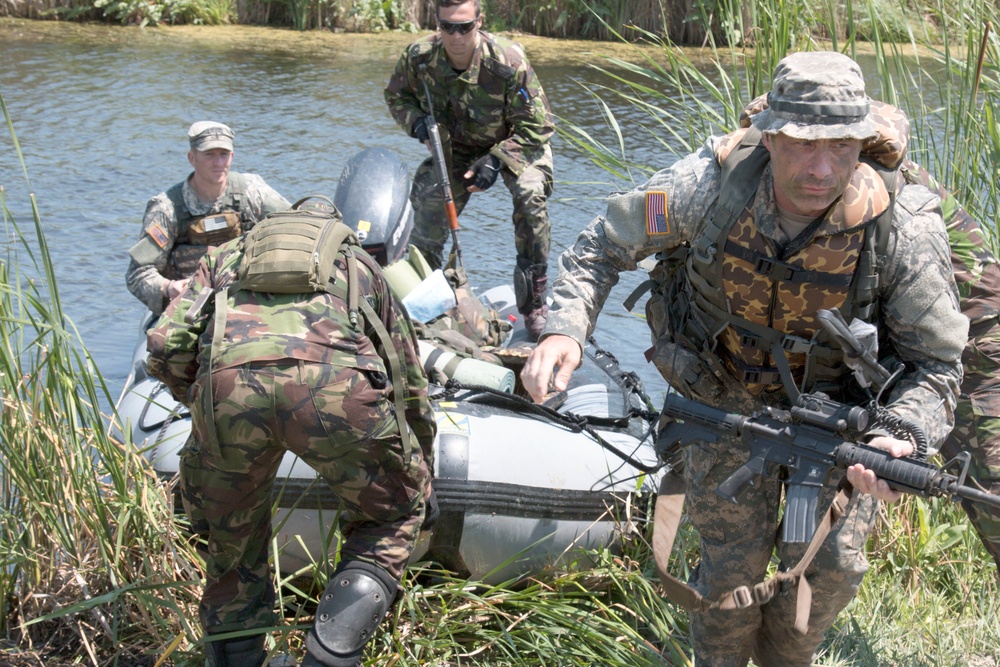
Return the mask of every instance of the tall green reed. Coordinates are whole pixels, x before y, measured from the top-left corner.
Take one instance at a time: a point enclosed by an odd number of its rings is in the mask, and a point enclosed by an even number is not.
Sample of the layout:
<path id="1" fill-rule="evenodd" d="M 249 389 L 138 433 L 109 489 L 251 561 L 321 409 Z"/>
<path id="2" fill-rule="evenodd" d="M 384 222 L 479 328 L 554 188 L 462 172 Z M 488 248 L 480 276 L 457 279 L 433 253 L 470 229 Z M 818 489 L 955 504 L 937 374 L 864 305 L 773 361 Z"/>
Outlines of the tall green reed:
<path id="1" fill-rule="evenodd" d="M 81 658 L 91 664 L 107 664 L 108 660 L 168 646 L 178 636 L 191 643 L 199 636 L 191 622 L 200 572 L 192 546 L 178 536 L 169 497 L 133 443 L 112 438 L 100 406 L 114 403 L 102 378 L 62 308 L 55 274 L 35 196 L 30 194 L 31 228 L 23 228 L 14 218 L 0 184 L 6 254 L 0 261 L 0 390 L 3 400 L 0 428 L 0 600 L 4 600 L 0 629 L 20 647 L 47 646 L 53 665 L 58 657 Z M 11 118 L 0 94 L 0 105 L 29 189 L 31 189 Z"/>

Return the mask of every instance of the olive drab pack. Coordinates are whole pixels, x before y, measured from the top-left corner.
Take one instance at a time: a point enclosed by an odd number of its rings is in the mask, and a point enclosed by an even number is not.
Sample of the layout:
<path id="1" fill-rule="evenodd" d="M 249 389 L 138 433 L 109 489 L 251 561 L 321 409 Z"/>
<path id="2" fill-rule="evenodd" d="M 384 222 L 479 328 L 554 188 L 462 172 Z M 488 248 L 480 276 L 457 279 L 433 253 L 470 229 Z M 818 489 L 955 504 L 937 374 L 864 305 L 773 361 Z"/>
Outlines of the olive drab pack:
<path id="1" fill-rule="evenodd" d="M 246 235 L 243 259 L 238 270 L 238 280 L 241 288 L 253 291 L 295 294 L 328 290 L 335 272 L 335 258 L 343 252 L 348 259 L 354 255 L 351 247 L 360 247 L 356 234 L 350 227 L 343 223 L 341 214 L 326 197 L 310 197 L 326 200 L 331 210 L 300 207 L 308 198 L 297 201 L 290 210 L 270 214 Z"/>
<path id="2" fill-rule="evenodd" d="M 324 196 L 314 195 L 297 200 L 289 210 L 272 213 L 256 224 L 243 240 L 244 250 L 234 283 L 215 292 L 215 326 L 208 364 L 216 356 L 217 346 L 224 336 L 230 291 L 243 290 L 284 294 L 301 294 L 324 291 L 347 302 L 350 325 L 360 331 L 366 323 L 375 331 L 377 344 L 390 369 L 397 423 L 408 459 L 412 443 L 405 419 L 404 359 L 392 343 L 389 332 L 367 299 L 358 293 L 358 253 L 364 254 L 354 231 L 343 222 L 341 214 L 331 200 Z M 347 266 L 347 285 L 336 282 L 336 259 L 343 256 Z M 208 374 L 208 390 L 203 393 L 207 401 L 212 401 L 211 368 Z M 322 200 L 326 205 L 302 207 L 310 199 Z M 369 259 L 367 264 L 371 270 L 378 270 L 377 263 Z"/>

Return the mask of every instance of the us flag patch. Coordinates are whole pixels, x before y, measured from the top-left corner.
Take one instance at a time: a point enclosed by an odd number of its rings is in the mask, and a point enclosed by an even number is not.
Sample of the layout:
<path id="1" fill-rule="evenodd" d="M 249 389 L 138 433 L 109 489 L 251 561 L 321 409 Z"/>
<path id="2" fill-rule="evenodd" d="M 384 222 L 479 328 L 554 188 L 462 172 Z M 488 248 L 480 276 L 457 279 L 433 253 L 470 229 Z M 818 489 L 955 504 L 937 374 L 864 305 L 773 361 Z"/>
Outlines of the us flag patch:
<path id="1" fill-rule="evenodd" d="M 169 243 L 169 239 L 159 224 L 153 224 L 147 231 L 147 232 L 157 245 L 162 249 Z"/>
<path id="2" fill-rule="evenodd" d="M 647 235 L 665 234 L 670 232 L 666 206 L 666 193 L 650 191 L 646 193 L 646 213 Z"/>

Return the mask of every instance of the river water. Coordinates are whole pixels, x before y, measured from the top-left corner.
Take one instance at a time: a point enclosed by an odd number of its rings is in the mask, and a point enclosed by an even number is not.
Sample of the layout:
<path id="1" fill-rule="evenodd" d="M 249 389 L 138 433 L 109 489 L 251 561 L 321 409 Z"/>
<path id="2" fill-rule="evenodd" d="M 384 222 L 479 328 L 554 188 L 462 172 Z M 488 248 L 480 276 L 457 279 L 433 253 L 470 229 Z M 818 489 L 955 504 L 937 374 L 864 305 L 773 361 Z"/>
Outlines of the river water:
<path id="1" fill-rule="evenodd" d="M 124 288 L 129 248 L 139 233 L 146 200 L 188 175 L 186 128 L 194 120 L 215 119 L 229 124 L 237 132 L 233 170 L 258 173 L 289 200 L 320 192 L 332 197 L 343 165 L 356 152 L 375 145 L 395 150 L 413 169 L 427 154 L 422 145 L 406 136 L 391 120 L 381 95 L 399 53 L 415 35 L 341 35 L 243 27 L 142 29 L 0 20 L 0 87 L 24 155 L 30 186 L 26 183 L 6 128 L 0 131 L 0 181 L 15 221 L 24 229 L 33 227 L 27 193 L 34 192 L 53 259 L 65 314 L 74 322 L 115 398 L 123 388 L 144 307 Z M 474 196 L 460 220 L 463 255 L 474 285 L 485 287 L 510 282 L 514 258 L 510 197 L 502 186 Z M 612 184 L 608 175 L 558 137 L 554 141 L 557 186 L 550 206 L 553 234 L 550 280 L 556 276 L 555 257 L 573 242 L 580 229 L 603 208 L 607 193 L 628 183 Z M 580 84 L 600 77 L 582 59 L 596 60 L 584 42 L 551 45 L 535 65 L 554 112 L 599 136 L 608 134 L 596 105 Z M 641 355 L 650 340 L 643 318 L 626 313 L 620 303 L 645 276 L 636 273 L 623 276 L 598 323 L 595 339 L 644 379 L 651 398 L 661 397 L 667 386 Z"/>

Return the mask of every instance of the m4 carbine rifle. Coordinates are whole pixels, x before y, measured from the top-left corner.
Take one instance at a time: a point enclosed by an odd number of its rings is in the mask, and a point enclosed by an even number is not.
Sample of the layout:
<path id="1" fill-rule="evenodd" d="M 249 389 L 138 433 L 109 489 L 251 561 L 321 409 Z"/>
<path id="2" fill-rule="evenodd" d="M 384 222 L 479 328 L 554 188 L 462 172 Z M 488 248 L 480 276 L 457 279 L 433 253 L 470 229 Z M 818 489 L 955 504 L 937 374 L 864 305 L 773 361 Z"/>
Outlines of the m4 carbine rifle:
<path id="1" fill-rule="evenodd" d="M 685 446 L 695 441 L 716 442 L 721 434 L 737 437 L 750 447 L 750 459 L 715 489 L 722 497 L 737 503 L 742 492 L 765 476 L 781 479 L 787 484 L 782 536 L 784 542 L 809 542 L 816 530 L 816 513 L 819 494 L 830 473 L 858 463 L 871 470 L 894 490 L 926 497 L 936 496 L 971 500 L 1000 508 L 1000 497 L 965 484 L 971 458 L 968 452 L 963 452 L 939 468 L 917 458 L 895 458 L 891 453 L 856 442 L 870 428 L 876 403 L 869 409 L 841 404 L 820 393 L 801 394 L 789 410 L 766 408 L 752 417 L 731 413 L 673 394 L 667 395 L 662 414 L 675 420 L 667 424 L 658 436 L 657 449 L 662 459 L 678 446 Z M 845 336 L 844 327 L 838 327 L 837 337 Z M 841 324 L 839 313 L 834 313 Z"/>

